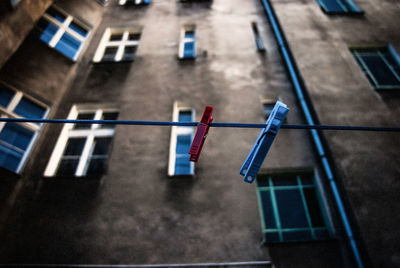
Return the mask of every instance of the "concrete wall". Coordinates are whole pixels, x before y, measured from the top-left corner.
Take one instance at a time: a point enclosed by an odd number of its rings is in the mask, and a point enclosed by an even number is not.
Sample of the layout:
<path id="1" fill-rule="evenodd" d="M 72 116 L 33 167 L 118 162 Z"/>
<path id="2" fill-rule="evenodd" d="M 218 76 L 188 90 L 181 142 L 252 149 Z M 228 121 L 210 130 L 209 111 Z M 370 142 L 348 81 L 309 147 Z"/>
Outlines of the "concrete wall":
<path id="1" fill-rule="evenodd" d="M 237 173 L 260 130 L 217 128 L 211 129 L 193 177 L 171 178 L 167 177 L 170 127 L 117 126 L 106 174 L 96 179 L 74 178 L 43 178 L 43 173 L 62 126 L 47 126 L 20 180 L 24 191 L 14 198 L 19 201 L 14 205 L 2 235 L 1 263 L 58 263 L 125 264 L 184 263 L 271 260 L 279 267 L 352 267 L 352 262 L 342 237 L 342 229 L 315 157 L 307 132 L 301 131 L 281 130 L 263 166 L 269 168 L 312 167 L 321 179 L 332 224 L 332 240 L 308 243 L 263 244 L 258 204 L 254 185 L 245 184 Z M 260 99 L 262 95 L 274 95 L 290 106 L 287 123 L 304 123 L 275 43 L 259 1 L 221 0 L 198 3 L 181 3 L 174 0 L 154 0 L 151 5 L 142 7 L 121 7 L 113 0 L 102 12 L 84 15 L 95 2 L 87 0 L 83 5 L 80 1 L 61 1 L 59 5 L 82 16 L 95 26 L 92 37 L 78 63 L 71 63 L 33 37 L 25 42 L 3 71 L 7 77 L 15 77 L 15 81 L 35 86 L 23 88 L 37 88 L 50 103 L 61 103 L 53 106 L 51 117 L 65 118 L 74 103 L 114 103 L 120 107 L 119 119 L 171 121 L 174 101 L 180 101 L 196 110 L 196 121 L 200 118 L 205 105 L 214 105 L 214 122 L 264 122 L 262 105 Z M 135 61 L 131 63 L 92 63 L 92 58 L 106 27 L 140 25 L 144 26 Z M 197 56 L 196 61 L 181 61 L 177 59 L 180 27 L 186 23 L 196 23 Z M 46 72 L 36 71 L 34 67 L 18 75 L 19 64 L 28 57 L 26 66 L 36 61 L 45 62 L 41 68 L 60 71 L 59 75 L 43 77 Z M 257 21 L 267 51 L 264 55 L 257 52 L 251 27 L 251 21 Z M 57 91 L 57 84 L 68 89 L 65 94 Z M 30 53 L 35 42 L 35 53 Z"/>
<path id="2" fill-rule="evenodd" d="M 400 35 L 398 29 L 398 17 L 400 6 L 398 2 L 365 0 L 356 1 L 365 14 L 361 16 L 339 15 L 331 17 L 322 11 L 316 1 L 308 0 L 304 1 L 272 1 L 292 51 L 321 123 L 334 125 L 399 126 L 399 95 L 397 91 L 376 91 L 370 84 L 348 48 L 355 45 L 375 45 L 392 43 L 396 49 L 400 51 Z M 400 155 L 398 133 L 381 133 L 326 131 L 325 135 L 337 167 L 337 173 L 344 187 L 371 260 L 374 267 L 398 267 L 400 260 L 399 234 L 396 227 L 400 219 L 396 211 L 400 210 L 398 199 L 400 170 L 399 163 Z"/>

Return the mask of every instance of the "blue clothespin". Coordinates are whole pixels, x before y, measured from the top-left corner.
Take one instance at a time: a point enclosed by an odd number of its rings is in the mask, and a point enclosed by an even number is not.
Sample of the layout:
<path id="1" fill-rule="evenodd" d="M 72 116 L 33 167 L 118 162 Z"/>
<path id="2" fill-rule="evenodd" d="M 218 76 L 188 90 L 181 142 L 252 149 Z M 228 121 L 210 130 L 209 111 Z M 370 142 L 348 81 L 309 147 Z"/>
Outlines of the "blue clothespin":
<path id="1" fill-rule="evenodd" d="M 257 140 L 253 146 L 250 152 L 241 168 L 239 173 L 244 176 L 244 182 L 252 183 L 256 177 L 261 166 L 280 128 L 280 127 L 284 120 L 286 115 L 289 110 L 285 104 L 279 101 L 277 101 L 267 121 L 266 122 L 267 126 L 262 130 Z"/>

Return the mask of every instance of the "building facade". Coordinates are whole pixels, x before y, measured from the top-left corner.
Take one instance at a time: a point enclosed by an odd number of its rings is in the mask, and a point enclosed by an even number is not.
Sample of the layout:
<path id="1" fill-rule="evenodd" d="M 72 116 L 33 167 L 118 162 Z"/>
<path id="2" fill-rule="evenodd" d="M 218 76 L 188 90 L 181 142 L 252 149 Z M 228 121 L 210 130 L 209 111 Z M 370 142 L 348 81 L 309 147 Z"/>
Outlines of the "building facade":
<path id="1" fill-rule="evenodd" d="M 319 267 L 396 267 L 400 264 L 399 235 L 396 229 L 398 204 L 400 144 L 396 132 L 317 131 L 286 129 L 280 131 L 254 183 L 245 183 L 238 172 L 259 133 L 257 129 L 211 128 L 198 163 L 189 162 L 188 152 L 196 127 L 137 126 L 98 124 L 52 124 L 0 122 L 0 263 L 5 264 L 73 264 L 142 265 L 201 264 L 210 266 Z M 206 104 L 214 107 L 214 122 L 264 123 L 277 99 L 284 102 L 290 109 L 284 124 L 364 125 L 369 126 L 399 126 L 398 91 L 400 87 L 400 38 L 396 30 L 400 4 L 390 1 L 315 0 L 298 1 L 236 0 L 190 1 L 162 0 L 43 0 L 37 1 L 7 1 L 1 6 L 0 109 L 1 117 L 30 118 L 50 118 L 198 122 Z"/>

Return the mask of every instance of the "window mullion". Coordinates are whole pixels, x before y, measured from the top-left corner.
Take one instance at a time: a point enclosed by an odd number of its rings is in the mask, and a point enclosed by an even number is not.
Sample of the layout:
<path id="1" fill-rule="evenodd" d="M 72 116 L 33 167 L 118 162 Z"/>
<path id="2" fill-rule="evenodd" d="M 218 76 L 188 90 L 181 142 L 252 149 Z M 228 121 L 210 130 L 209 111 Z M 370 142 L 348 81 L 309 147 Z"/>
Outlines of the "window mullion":
<path id="1" fill-rule="evenodd" d="M 115 57 L 115 61 L 119 61 L 121 60 L 123 56 L 126 43 L 126 42 L 128 39 L 129 33 L 128 31 L 124 31 L 122 39 L 119 46 L 118 45 L 118 50 Z"/>
<path id="2" fill-rule="evenodd" d="M 400 78 L 396 71 L 394 69 L 392 65 L 387 61 L 385 57 L 382 53 L 378 51 L 378 54 L 382 59 L 393 74 L 400 83 Z"/>
<path id="3" fill-rule="evenodd" d="M 68 27 L 68 25 L 72 22 L 73 18 L 72 16 L 67 16 L 67 17 L 63 23 L 60 25 L 59 23 L 59 28 L 55 35 L 54 35 L 49 43 L 49 46 L 54 47 L 55 47 L 62 37 Z"/>
<path id="4" fill-rule="evenodd" d="M 379 84 L 375 78 L 373 74 L 374 73 L 371 73 L 368 67 L 365 63 L 362 57 L 362 55 L 360 55 L 360 54 L 356 52 L 355 55 L 359 60 L 362 66 L 362 67 L 366 73 L 371 79 L 373 82 L 375 86 L 379 86 Z"/>
<path id="5" fill-rule="evenodd" d="M 75 173 L 75 176 L 82 176 L 84 175 L 85 167 L 87 163 L 89 156 L 91 150 L 94 142 L 94 134 L 92 133 L 88 135 L 88 136 L 81 155 L 77 169 Z"/>

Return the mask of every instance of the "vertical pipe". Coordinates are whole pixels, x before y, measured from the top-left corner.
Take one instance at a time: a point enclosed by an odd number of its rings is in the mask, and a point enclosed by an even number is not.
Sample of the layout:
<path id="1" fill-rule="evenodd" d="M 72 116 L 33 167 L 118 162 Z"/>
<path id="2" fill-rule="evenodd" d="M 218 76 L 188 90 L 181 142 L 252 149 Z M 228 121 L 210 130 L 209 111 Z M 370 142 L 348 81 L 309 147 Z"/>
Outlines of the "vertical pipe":
<path id="1" fill-rule="evenodd" d="M 295 66 L 290 56 L 288 47 L 284 39 L 284 35 L 279 26 L 278 18 L 276 16 L 271 5 L 270 0 L 261 0 L 270 23 L 272 27 L 272 29 L 285 63 L 287 67 L 299 102 L 307 122 L 310 125 L 314 125 L 314 121 L 310 111 L 309 106 L 304 98 L 304 88 L 302 88 Z M 330 186 L 344 226 L 347 238 L 348 238 L 357 266 L 357 267 L 362 268 L 364 267 L 347 215 L 333 175 L 331 167 L 326 157 L 325 151 L 323 147 L 319 133 L 315 129 L 311 130 L 312 139 L 317 150 Z"/>

